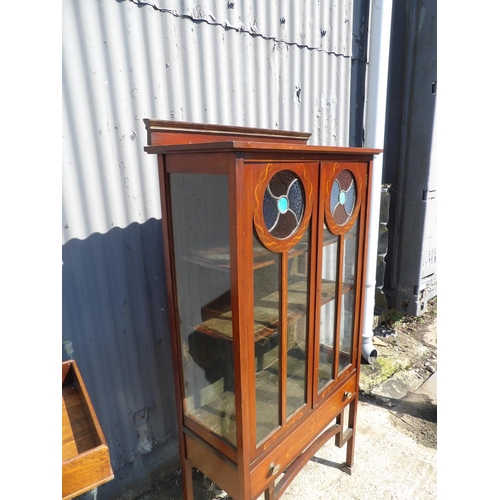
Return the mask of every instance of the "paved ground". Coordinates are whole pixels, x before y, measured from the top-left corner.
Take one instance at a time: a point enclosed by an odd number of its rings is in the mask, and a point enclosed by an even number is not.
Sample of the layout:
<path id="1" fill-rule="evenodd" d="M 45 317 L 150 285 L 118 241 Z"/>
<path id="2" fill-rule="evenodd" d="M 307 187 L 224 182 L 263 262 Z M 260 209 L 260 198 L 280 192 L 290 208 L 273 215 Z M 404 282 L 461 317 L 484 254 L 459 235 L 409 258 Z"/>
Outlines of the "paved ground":
<path id="1" fill-rule="evenodd" d="M 378 356 L 374 365 L 362 364 L 354 467 L 351 476 L 339 469 L 345 458 L 345 449 L 336 448 L 333 439 L 326 443 L 304 467 L 281 498 L 285 500 L 315 499 L 320 500 L 431 500 L 437 498 L 437 299 L 424 318 L 403 318 L 395 322 L 393 317 L 375 340 Z M 168 482 L 136 500 L 182 500 L 181 478 L 176 474 Z M 198 472 L 194 474 L 195 500 L 211 500 L 229 497 Z"/>
<path id="2" fill-rule="evenodd" d="M 434 374 L 419 390 L 403 399 L 390 410 L 370 403 L 361 402 L 359 406 L 355 458 L 355 463 L 351 477 L 339 470 L 336 464 L 341 463 L 345 456 L 343 451 L 335 447 L 333 442 L 327 443 L 305 467 L 290 486 L 283 496 L 283 500 L 291 500 L 315 498 L 319 500 L 386 499 L 430 500 L 437 498 L 437 449 L 428 438 L 428 433 L 422 435 L 422 440 L 418 434 L 423 425 L 418 411 L 412 405 L 427 405 L 429 401 L 437 401 L 435 390 L 437 374 Z M 435 422 L 426 422 L 429 427 L 435 427 Z"/>

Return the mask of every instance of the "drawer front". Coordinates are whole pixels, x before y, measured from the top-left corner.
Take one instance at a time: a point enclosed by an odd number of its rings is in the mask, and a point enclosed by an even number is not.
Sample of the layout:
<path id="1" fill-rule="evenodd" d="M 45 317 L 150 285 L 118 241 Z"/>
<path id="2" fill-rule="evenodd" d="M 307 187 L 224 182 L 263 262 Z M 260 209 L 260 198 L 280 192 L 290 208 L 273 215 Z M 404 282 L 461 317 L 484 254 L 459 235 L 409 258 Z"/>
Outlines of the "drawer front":
<path id="1" fill-rule="evenodd" d="M 341 386 L 325 401 L 313 410 L 310 416 L 297 428 L 284 436 L 280 442 L 261 458 L 255 461 L 255 466 L 251 472 L 252 498 L 261 493 L 273 479 L 277 478 L 326 428 L 345 406 L 352 402 L 356 394 L 356 378 L 355 373 L 346 383 Z"/>

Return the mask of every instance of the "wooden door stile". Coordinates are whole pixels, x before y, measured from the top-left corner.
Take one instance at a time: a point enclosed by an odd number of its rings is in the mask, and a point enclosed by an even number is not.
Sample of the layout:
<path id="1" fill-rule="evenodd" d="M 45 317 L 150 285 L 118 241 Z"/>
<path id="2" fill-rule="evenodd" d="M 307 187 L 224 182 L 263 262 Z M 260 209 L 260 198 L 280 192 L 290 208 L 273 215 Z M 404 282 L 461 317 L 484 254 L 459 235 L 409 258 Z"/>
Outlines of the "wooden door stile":
<path id="1" fill-rule="evenodd" d="M 288 251 L 280 253 L 281 264 L 280 269 L 280 282 L 281 290 L 279 303 L 280 313 L 280 319 L 278 324 L 279 346 L 279 364 L 280 368 L 279 377 L 280 382 L 279 387 L 279 423 L 283 428 L 286 424 L 287 414 L 287 362 L 288 340 Z"/>
<path id="2" fill-rule="evenodd" d="M 368 248 L 370 205 L 370 200 L 367 194 L 371 192 L 371 175 L 372 161 L 356 165 L 360 171 L 360 182 L 362 189 L 360 189 L 361 202 L 364 209 L 360 211 L 359 217 L 360 221 L 358 227 L 357 270 L 357 287 L 358 293 L 356 294 L 354 331 L 358 333 L 354 339 L 353 352 L 353 362 L 356 367 L 356 387 L 359 387 L 360 367 L 362 346 L 363 318 L 364 304 L 366 297 L 364 284 L 366 281 L 366 261 L 368 253 Z M 352 430 L 352 434 L 347 443 L 346 458 L 346 465 L 350 470 L 354 463 L 354 457 L 357 421 L 357 410 L 359 395 L 357 390 L 353 401 L 349 406 L 348 426 Z"/>
<path id="3" fill-rule="evenodd" d="M 314 346 L 312 362 L 314 367 L 313 386 L 313 408 L 321 401 L 319 393 L 319 373 L 320 351 L 320 342 L 321 294 L 322 280 L 323 254 L 325 214 L 326 184 L 326 172 L 322 162 L 319 165 L 317 196 L 317 210 L 316 222 L 317 226 L 316 241 L 317 248 L 315 257 L 316 261 L 315 273 L 315 285 L 314 294 L 311 299 L 316 305 L 314 313 Z"/>
<path id="4" fill-rule="evenodd" d="M 322 253 L 319 249 L 322 248 L 322 226 L 320 223 L 321 212 L 322 194 L 320 179 L 320 164 L 316 163 L 313 171 L 311 177 L 313 184 L 313 189 L 316 194 L 316 201 L 313 205 L 311 215 L 308 247 L 309 251 L 309 269 L 308 273 L 309 285 L 308 302 L 307 306 L 308 316 L 308 320 L 307 329 L 308 333 L 307 356 L 308 361 L 307 365 L 306 394 L 306 404 L 308 409 L 312 409 L 316 403 L 317 395 L 317 386 L 316 381 L 319 363 L 319 335 L 315 335 L 316 330 L 319 329 L 319 317 L 321 286 L 321 277 L 318 276 L 318 271 L 321 267 Z"/>
<path id="5" fill-rule="evenodd" d="M 245 187 L 251 185 L 251 171 L 245 168 L 244 159 L 237 159 L 235 167 L 228 172 L 231 262 L 231 288 L 232 292 L 234 373 L 235 379 L 235 402 L 237 433 L 237 454 L 239 486 L 242 498 L 250 498 L 250 473 L 251 449 L 255 442 L 255 398 L 254 357 L 252 352 L 254 348 L 254 336 L 247 333 L 253 332 L 253 294 L 249 294 L 248 290 L 253 290 L 253 271 L 252 212 L 251 193 Z"/>
<path id="6" fill-rule="evenodd" d="M 174 255 L 174 250 L 172 228 L 173 229 L 170 199 L 170 188 L 169 179 L 166 173 L 166 159 L 164 155 L 158 155 L 158 166 L 161 204 L 162 208 L 162 224 L 164 239 L 164 248 L 165 268 L 171 277 L 167 280 L 167 292 L 169 307 L 170 328 L 172 347 L 172 358 L 176 399 L 177 403 L 176 408 L 179 437 L 179 453 L 181 465 L 181 472 L 184 486 L 183 495 L 183 500 L 193 500 L 192 466 L 187 459 L 187 451 L 184 430 L 183 393 L 182 389 L 184 385 L 181 367 L 178 365 L 181 358 L 179 341 L 177 300 Z"/>
<path id="7" fill-rule="evenodd" d="M 164 240 L 164 250 L 165 268 L 170 278 L 166 280 L 167 282 L 167 294 L 169 305 L 169 312 L 172 347 L 172 357 L 176 396 L 178 401 L 183 401 L 183 392 L 181 389 L 184 383 L 179 363 L 180 355 L 179 334 L 178 325 L 179 325 L 178 316 L 175 263 L 173 237 L 172 230 L 173 226 L 170 199 L 170 187 L 169 178 L 165 171 L 165 159 L 163 155 L 158 155 L 158 165 L 160 184 L 160 193 L 162 208 L 162 221 Z M 179 431 L 180 433 L 183 425 L 182 410 L 178 405 Z"/>
<path id="8" fill-rule="evenodd" d="M 353 165 L 359 173 L 359 195 L 361 198 L 361 207 L 366 208 L 360 211 L 358 216 L 359 220 L 358 229 L 358 241 L 356 261 L 356 284 L 355 307 L 353 312 L 354 316 L 354 332 L 360 332 L 353 339 L 353 351 L 351 354 L 351 363 L 358 368 L 360 361 L 360 357 L 362 337 L 362 324 L 364 296 L 364 284 L 366 281 L 366 263 L 367 252 L 365 246 L 368 239 L 369 228 L 367 222 L 367 191 L 368 187 L 367 182 L 367 163 Z"/>

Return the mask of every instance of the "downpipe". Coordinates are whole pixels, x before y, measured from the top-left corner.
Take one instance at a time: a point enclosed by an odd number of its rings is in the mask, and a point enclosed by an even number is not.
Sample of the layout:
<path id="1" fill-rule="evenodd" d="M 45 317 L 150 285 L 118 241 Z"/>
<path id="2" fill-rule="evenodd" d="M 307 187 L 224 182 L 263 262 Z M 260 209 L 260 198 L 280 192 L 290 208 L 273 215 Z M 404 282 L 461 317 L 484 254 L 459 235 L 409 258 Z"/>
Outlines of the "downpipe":
<path id="1" fill-rule="evenodd" d="M 370 148 L 384 148 L 387 88 L 392 10 L 392 0 L 372 0 L 370 10 L 369 60 L 367 86 L 367 99 L 365 119 L 365 127 L 366 133 L 364 146 Z M 376 272 L 382 181 L 383 153 L 374 158 L 372 173 L 372 186 L 370 202 L 370 215 L 369 219 L 364 308 L 363 313 L 362 358 L 370 364 L 374 364 L 378 354 L 373 344 L 373 325 L 375 304 Z"/>
<path id="2" fill-rule="evenodd" d="M 373 163 L 373 179 L 371 199 L 370 201 L 371 205 L 368 240 L 368 255 L 366 267 L 365 295 L 363 317 L 362 348 L 362 356 L 369 364 L 373 364 L 377 358 L 378 353 L 373 344 L 373 324 L 375 304 L 376 270 L 379 228 L 379 211 L 381 196 L 381 189 L 377 188 L 381 184 L 382 176 L 382 165 Z"/>

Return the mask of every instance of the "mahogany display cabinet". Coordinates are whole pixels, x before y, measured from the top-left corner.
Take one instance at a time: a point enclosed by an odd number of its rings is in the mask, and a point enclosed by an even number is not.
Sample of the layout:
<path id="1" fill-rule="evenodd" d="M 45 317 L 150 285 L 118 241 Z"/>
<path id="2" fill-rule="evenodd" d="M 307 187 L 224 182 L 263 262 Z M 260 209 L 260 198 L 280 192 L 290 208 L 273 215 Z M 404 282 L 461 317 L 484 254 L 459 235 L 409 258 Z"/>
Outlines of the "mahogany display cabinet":
<path id="1" fill-rule="evenodd" d="M 234 499 L 253 500 L 265 493 L 266 499 L 277 499 L 315 452 L 333 436 L 338 447 L 346 446 L 346 472 L 353 465 L 361 343 L 361 314 L 363 302 L 369 198 L 372 159 L 380 150 L 306 145 L 310 134 L 250 128 L 227 127 L 145 119 L 149 142 L 144 151 L 157 155 L 158 160 L 173 359 L 176 384 L 181 458 L 185 499 L 193 499 L 192 468 L 196 467 Z"/>

